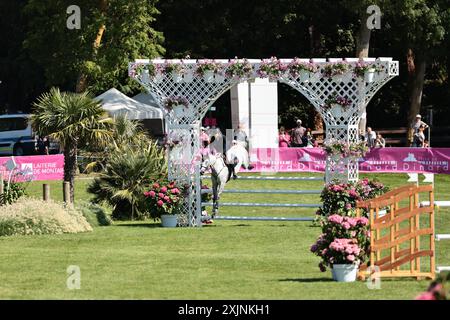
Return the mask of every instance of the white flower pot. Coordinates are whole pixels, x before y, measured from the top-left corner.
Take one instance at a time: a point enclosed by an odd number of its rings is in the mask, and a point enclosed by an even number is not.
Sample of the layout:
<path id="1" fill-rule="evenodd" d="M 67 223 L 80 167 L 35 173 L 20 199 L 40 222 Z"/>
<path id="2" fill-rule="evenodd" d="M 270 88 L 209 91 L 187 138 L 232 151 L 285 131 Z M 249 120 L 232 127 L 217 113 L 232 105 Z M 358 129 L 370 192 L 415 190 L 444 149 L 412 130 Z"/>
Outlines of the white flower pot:
<path id="1" fill-rule="evenodd" d="M 301 82 L 306 82 L 310 80 L 310 72 L 305 70 L 301 70 L 299 76 L 300 83 Z"/>
<path id="2" fill-rule="evenodd" d="M 192 82 L 194 77 L 192 72 L 190 71 L 186 73 L 183 78 L 184 82 L 190 83 L 191 82 Z"/>
<path id="3" fill-rule="evenodd" d="M 184 114 L 184 110 L 185 106 L 183 105 L 177 105 L 173 106 L 173 109 L 174 115 L 179 117 L 183 115 Z"/>
<path id="4" fill-rule="evenodd" d="M 155 83 L 159 83 L 163 80 L 164 76 L 163 74 L 159 73 L 156 74 L 156 75 L 152 77 L 152 79 Z"/>
<path id="5" fill-rule="evenodd" d="M 149 70 L 143 70 L 141 76 L 141 81 L 145 83 L 148 83 L 150 80 L 149 74 Z"/>
<path id="6" fill-rule="evenodd" d="M 171 228 L 175 228 L 177 225 L 177 215 L 161 215 L 161 226 L 164 227 Z"/>
<path id="7" fill-rule="evenodd" d="M 172 78 L 174 82 L 178 83 L 182 81 L 183 80 L 183 76 L 180 74 L 176 72 L 172 72 L 171 75 Z"/>
<path id="8" fill-rule="evenodd" d="M 345 115 L 345 111 L 343 107 L 339 104 L 332 104 L 331 108 L 330 109 L 331 114 L 336 118 L 340 118 Z"/>
<path id="9" fill-rule="evenodd" d="M 222 74 L 216 73 L 214 78 L 215 80 L 215 82 L 220 83 L 224 81 L 225 81 L 225 76 Z"/>
<path id="10" fill-rule="evenodd" d="M 339 83 L 344 82 L 348 82 L 350 77 L 351 77 L 351 73 L 350 75 L 347 71 L 346 73 L 339 75 L 335 75 L 331 78 L 336 82 Z"/>
<path id="11" fill-rule="evenodd" d="M 204 81 L 210 83 L 214 81 L 214 72 L 212 71 L 205 71 L 203 75 L 203 77 Z"/>
<path id="12" fill-rule="evenodd" d="M 375 71 L 376 70 L 367 70 L 369 71 L 365 72 L 364 77 L 366 83 L 372 83 L 374 81 Z"/>
<path id="13" fill-rule="evenodd" d="M 332 270 L 332 275 L 334 280 L 338 282 L 352 282 L 356 281 L 358 266 L 357 264 L 334 264 Z"/>

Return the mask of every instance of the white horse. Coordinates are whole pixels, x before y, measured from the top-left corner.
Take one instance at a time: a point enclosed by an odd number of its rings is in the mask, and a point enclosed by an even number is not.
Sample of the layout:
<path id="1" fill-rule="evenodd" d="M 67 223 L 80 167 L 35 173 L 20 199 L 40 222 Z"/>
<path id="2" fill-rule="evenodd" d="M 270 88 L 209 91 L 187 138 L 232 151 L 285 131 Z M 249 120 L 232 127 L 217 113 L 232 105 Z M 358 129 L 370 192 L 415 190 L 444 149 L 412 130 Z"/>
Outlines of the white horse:
<path id="1" fill-rule="evenodd" d="M 223 155 L 219 153 L 213 154 L 209 153 L 208 155 L 204 156 L 200 171 L 200 174 L 203 175 L 209 167 L 211 173 L 213 196 L 213 206 L 212 215 L 213 219 L 218 212 L 220 195 L 224 190 L 226 184 L 229 180 L 231 175 L 232 170 L 231 166 L 226 164 L 224 160 Z"/>

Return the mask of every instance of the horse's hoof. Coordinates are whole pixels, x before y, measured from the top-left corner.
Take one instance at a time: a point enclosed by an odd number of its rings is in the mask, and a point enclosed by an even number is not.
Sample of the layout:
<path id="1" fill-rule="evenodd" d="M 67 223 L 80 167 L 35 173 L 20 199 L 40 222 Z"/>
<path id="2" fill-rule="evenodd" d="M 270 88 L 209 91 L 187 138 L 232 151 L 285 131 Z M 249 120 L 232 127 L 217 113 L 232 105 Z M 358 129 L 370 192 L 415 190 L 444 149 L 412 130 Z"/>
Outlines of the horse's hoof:
<path id="1" fill-rule="evenodd" d="M 233 180 L 235 180 L 239 177 L 237 175 L 233 175 Z"/>

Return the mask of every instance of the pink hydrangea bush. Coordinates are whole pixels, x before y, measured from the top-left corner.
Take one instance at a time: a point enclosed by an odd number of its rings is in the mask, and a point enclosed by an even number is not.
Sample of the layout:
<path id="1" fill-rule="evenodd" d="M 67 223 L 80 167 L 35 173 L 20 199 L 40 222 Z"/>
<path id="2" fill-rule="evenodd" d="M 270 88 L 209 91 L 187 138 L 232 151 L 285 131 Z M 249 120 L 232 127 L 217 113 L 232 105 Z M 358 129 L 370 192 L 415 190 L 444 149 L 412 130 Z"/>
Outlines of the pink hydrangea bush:
<path id="1" fill-rule="evenodd" d="M 353 215 L 356 206 L 356 202 L 375 198 L 383 194 L 388 191 L 388 188 L 378 181 L 365 178 L 355 183 L 344 183 L 332 182 L 326 185 L 321 194 L 321 199 L 323 204 L 321 208 L 317 211 L 317 215 L 326 217 L 332 214 L 349 215 Z"/>
<path id="2" fill-rule="evenodd" d="M 160 218 L 162 214 L 178 214 L 183 198 L 182 190 L 176 185 L 176 182 L 155 182 L 150 185 L 144 193 L 146 204 L 151 218 L 155 219 Z"/>
<path id="3" fill-rule="evenodd" d="M 328 266 L 332 268 L 333 264 L 362 264 L 367 258 L 369 253 L 370 241 L 369 222 L 367 218 L 363 217 L 356 218 L 356 217 L 343 216 L 336 214 L 329 216 L 321 222 L 322 233 L 314 244 L 310 248 L 311 252 L 323 259 L 319 264 L 319 269 L 324 272 Z"/>
<path id="4" fill-rule="evenodd" d="M 419 300 L 450 300 L 450 272 L 444 272 L 446 273 L 441 273 L 437 279 L 431 283 L 427 291 L 420 294 L 414 299 Z"/>

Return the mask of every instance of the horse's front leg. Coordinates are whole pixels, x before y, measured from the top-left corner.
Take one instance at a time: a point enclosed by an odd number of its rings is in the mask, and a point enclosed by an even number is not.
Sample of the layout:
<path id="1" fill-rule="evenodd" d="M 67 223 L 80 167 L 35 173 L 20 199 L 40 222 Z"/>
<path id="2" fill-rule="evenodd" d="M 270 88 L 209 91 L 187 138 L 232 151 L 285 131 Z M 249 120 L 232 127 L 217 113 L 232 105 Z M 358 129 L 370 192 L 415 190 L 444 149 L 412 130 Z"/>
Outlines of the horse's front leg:
<path id="1" fill-rule="evenodd" d="M 219 205 L 218 202 L 219 198 L 218 189 L 218 177 L 212 177 L 213 181 L 213 200 L 212 217 L 213 217 L 217 214 Z"/>

